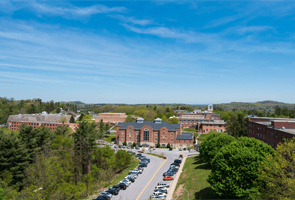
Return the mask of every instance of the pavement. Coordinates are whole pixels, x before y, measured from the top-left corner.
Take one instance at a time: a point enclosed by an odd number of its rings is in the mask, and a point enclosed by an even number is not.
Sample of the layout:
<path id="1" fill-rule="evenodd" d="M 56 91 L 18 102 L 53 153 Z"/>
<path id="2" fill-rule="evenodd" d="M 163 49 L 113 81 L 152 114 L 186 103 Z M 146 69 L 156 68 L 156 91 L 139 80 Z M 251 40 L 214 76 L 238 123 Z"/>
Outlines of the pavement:
<path id="1" fill-rule="evenodd" d="M 198 152 L 189 153 L 188 151 L 177 151 L 179 150 L 168 151 L 168 149 L 158 149 L 150 151 L 151 153 L 159 154 L 163 152 L 165 157 L 168 157 L 165 160 L 151 155 L 145 154 L 146 157 L 150 158 L 150 162 L 146 168 L 144 169 L 143 173 L 138 176 L 134 183 L 131 183 L 129 187 L 125 190 L 121 190 L 117 196 L 113 196 L 112 200 L 146 200 L 150 198 L 154 191 L 155 187 L 159 182 L 163 182 L 163 178 L 162 174 L 169 169 L 171 163 L 173 163 L 175 159 L 179 157 L 180 154 L 187 155 L 194 154 L 198 154 Z M 173 193 L 176 185 L 176 183 L 173 183 L 174 187 L 168 190 L 168 194 Z M 146 153 L 150 153 L 149 149 L 144 152 Z M 167 181 L 171 186 L 172 181 Z M 180 175 L 181 170 L 177 171 Z M 177 180 L 174 181 L 177 182 Z"/>

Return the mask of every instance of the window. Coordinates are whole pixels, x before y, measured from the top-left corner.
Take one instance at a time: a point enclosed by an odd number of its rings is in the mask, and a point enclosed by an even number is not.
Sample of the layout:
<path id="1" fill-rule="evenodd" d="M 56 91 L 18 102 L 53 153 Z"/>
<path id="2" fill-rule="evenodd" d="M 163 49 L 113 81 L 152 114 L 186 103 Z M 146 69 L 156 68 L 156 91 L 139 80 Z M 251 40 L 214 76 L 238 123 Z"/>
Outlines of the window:
<path id="1" fill-rule="evenodd" d="M 284 140 L 284 136 L 281 136 L 281 140 Z"/>
<path id="2" fill-rule="evenodd" d="M 188 124 L 188 121 L 186 121 L 186 124 Z"/>
<path id="3" fill-rule="evenodd" d="M 122 131 L 122 134 L 124 134 L 124 131 Z"/>
<path id="4" fill-rule="evenodd" d="M 124 137 L 122 137 L 122 140 L 124 140 Z"/>
<path id="5" fill-rule="evenodd" d="M 129 132 L 129 135 L 131 135 L 131 129 Z"/>
<path id="6" fill-rule="evenodd" d="M 180 139 L 179 142 L 180 144 Z"/>
<path id="7" fill-rule="evenodd" d="M 164 138 L 162 141 L 163 142 L 165 142 Z"/>
<path id="8" fill-rule="evenodd" d="M 188 142 L 191 143 L 191 140 Z"/>
<path id="9" fill-rule="evenodd" d="M 185 139 L 184 142 L 185 144 Z"/>
<path id="10" fill-rule="evenodd" d="M 131 137 L 129 137 L 129 140 L 131 140 Z"/>
<path id="11" fill-rule="evenodd" d="M 279 139 L 279 136 L 277 134 L 276 139 Z"/>
<path id="12" fill-rule="evenodd" d="M 156 143 L 158 140 L 156 137 L 155 139 Z"/>
<path id="13" fill-rule="evenodd" d="M 155 136 L 158 136 L 158 132 L 155 132 Z"/>
<path id="14" fill-rule="evenodd" d="M 139 132 L 136 132 L 136 135 L 139 135 Z"/>
<path id="15" fill-rule="evenodd" d="M 171 144 L 173 141 L 173 139 L 171 139 Z"/>
<path id="16" fill-rule="evenodd" d="M 137 136 L 136 141 L 139 141 L 139 138 Z"/>
<path id="17" fill-rule="evenodd" d="M 222 127 L 222 125 L 219 125 L 219 127 Z"/>
<path id="18" fill-rule="evenodd" d="M 171 136 L 173 136 L 173 132 L 172 131 Z"/>
<path id="19" fill-rule="evenodd" d="M 143 139 L 144 141 L 148 141 L 149 139 L 149 130 L 145 129 L 147 130 L 144 130 L 143 135 Z"/>
<path id="20" fill-rule="evenodd" d="M 165 136 L 165 132 L 163 132 L 163 136 Z"/>
<path id="21" fill-rule="evenodd" d="M 208 131 L 208 129 L 205 130 Z"/>

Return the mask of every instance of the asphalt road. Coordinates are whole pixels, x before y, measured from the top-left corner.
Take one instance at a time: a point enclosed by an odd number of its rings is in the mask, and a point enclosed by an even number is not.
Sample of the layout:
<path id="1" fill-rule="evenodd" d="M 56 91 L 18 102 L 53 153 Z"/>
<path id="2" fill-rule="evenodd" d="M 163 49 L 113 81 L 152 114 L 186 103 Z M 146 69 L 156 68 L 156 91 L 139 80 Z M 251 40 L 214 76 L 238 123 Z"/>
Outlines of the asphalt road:
<path id="1" fill-rule="evenodd" d="M 152 150 L 152 153 L 161 154 L 159 153 L 164 152 L 164 154 L 167 158 L 166 160 L 153 156 L 145 154 L 146 157 L 150 158 L 150 162 L 146 168 L 144 169 L 143 173 L 138 176 L 134 183 L 131 183 L 129 187 L 125 190 L 121 190 L 117 196 L 113 196 L 112 200 L 147 200 L 153 194 L 155 187 L 158 183 L 163 181 L 163 176 L 161 175 L 169 169 L 171 163 L 173 163 L 174 159 L 178 158 L 180 154 L 197 154 L 196 152 L 192 153 L 186 152 L 180 152 L 176 150 L 170 151 L 167 149 L 157 149 L 156 151 Z M 151 151 L 146 150 L 146 153 L 149 153 Z"/>

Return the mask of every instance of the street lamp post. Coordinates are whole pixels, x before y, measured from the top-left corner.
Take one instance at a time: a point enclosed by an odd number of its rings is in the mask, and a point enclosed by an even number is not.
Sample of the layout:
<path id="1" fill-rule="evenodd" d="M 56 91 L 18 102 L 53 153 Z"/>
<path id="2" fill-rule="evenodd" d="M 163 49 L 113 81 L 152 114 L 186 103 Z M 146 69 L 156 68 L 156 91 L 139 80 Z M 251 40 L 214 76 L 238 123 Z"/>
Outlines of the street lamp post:
<path id="1" fill-rule="evenodd" d="M 184 190 L 187 192 L 187 200 L 189 200 L 189 193 L 186 189 L 182 188 Z"/>

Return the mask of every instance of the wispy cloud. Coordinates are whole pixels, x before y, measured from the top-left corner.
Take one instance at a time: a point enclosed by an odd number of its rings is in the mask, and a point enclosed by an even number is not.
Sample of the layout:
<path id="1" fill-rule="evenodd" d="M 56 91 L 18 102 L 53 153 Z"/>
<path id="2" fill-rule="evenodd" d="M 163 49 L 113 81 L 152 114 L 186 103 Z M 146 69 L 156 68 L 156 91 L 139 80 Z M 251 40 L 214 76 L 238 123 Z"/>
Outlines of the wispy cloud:
<path id="1" fill-rule="evenodd" d="M 239 16 L 230 16 L 226 17 L 218 19 L 212 21 L 206 26 L 203 28 L 213 28 L 218 26 L 225 25 L 238 19 L 239 19 Z"/>
<path id="2" fill-rule="evenodd" d="M 134 17 L 128 17 L 121 15 L 110 15 L 110 17 L 117 19 L 126 23 L 130 23 L 136 25 L 144 25 L 142 26 L 146 25 L 154 23 L 153 22 L 152 20 L 142 19 L 137 19 Z"/>
<path id="3" fill-rule="evenodd" d="M 238 28 L 238 33 L 245 34 L 243 33 L 254 32 L 261 32 L 270 30 L 274 30 L 274 28 L 270 26 L 248 26 L 244 27 Z"/>
<path id="4" fill-rule="evenodd" d="M 31 4 L 31 5 L 37 13 L 44 14 L 58 15 L 68 17 L 87 16 L 88 16 L 100 13 L 122 12 L 126 11 L 126 7 L 109 7 L 102 5 L 95 5 L 88 7 L 81 7 L 83 8 L 72 6 L 68 6 L 71 8 L 65 7 L 52 6 L 47 4 L 42 4 L 35 2 Z"/>

